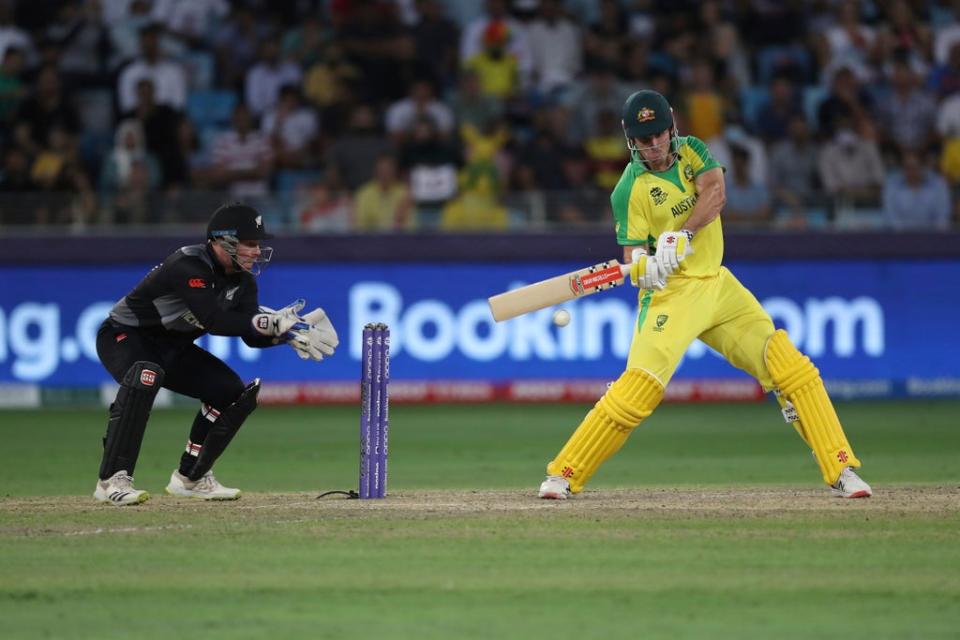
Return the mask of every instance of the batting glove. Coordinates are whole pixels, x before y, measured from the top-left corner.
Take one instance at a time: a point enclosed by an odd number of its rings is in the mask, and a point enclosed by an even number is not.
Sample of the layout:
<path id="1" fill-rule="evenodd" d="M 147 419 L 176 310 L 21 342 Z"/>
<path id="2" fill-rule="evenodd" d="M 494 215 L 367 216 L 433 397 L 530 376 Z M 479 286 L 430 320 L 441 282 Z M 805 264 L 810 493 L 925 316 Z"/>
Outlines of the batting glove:
<path id="1" fill-rule="evenodd" d="M 661 233 L 656 244 L 656 260 L 671 274 L 679 268 L 681 263 L 688 255 L 693 253 L 692 241 L 693 233 L 689 231 L 669 231 Z"/>
<path id="2" fill-rule="evenodd" d="M 641 289 L 651 289 L 662 290 L 666 285 L 666 279 L 669 274 L 662 266 L 655 257 L 649 256 L 638 249 L 633 252 L 630 273 L 631 284 Z"/>

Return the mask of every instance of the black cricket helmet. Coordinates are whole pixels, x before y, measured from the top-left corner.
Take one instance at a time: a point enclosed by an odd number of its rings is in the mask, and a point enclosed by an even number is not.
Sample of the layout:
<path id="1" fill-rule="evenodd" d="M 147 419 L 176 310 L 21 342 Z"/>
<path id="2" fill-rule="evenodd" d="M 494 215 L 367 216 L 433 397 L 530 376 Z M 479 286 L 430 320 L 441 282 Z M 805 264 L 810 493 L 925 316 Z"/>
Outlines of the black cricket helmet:
<path id="1" fill-rule="evenodd" d="M 639 152 L 651 149 L 654 147 L 639 147 L 636 142 L 636 138 L 645 139 L 670 129 L 670 144 L 667 154 L 653 159 L 657 160 L 669 156 L 672 164 L 676 161 L 679 149 L 679 137 L 674 118 L 672 109 L 664 96 L 654 90 L 641 90 L 632 94 L 624 103 L 621 122 L 627 142 L 627 146 L 635 160 L 646 161 Z"/>
<path id="2" fill-rule="evenodd" d="M 253 275 L 258 275 L 265 264 L 271 260 L 273 251 L 272 247 L 261 247 L 261 252 L 249 270 L 241 266 L 237 259 L 237 247 L 240 242 L 253 241 L 261 241 L 273 238 L 272 234 L 267 233 L 263 224 L 262 215 L 253 207 L 240 203 L 230 203 L 221 206 L 213 213 L 207 227 L 207 237 L 209 241 L 216 242 L 228 253 L 239 268 L 250 271 Z"/>

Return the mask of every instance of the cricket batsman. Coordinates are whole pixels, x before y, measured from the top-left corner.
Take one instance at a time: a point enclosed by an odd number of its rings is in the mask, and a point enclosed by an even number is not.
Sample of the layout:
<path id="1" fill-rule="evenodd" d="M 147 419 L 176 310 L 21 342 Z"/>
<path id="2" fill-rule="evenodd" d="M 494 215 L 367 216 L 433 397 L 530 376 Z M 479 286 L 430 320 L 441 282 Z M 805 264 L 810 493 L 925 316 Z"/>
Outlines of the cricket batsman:
<path id="1" fill-rule="evenodd" d="M 622 124 L 631 158 L 611 196 L 618 243 L 624 247 L 624 260 L 631 263 L 630 281 L 640 289 L 638 315 L 625 371 L 608 389 L 547 467 L 547 477 L 538 491 L 541 499 L 564 499 L 581 490 L 603 462 L 619 450 L 635 428 L 656 409 L 680 360 L 696 337 L 723 355 L 730 363 L 755 377 L 766 391 L 774 391 L 784 416 L 814 453 L 824 481 L 835 496 L 845 498 L 871 497 L 872 489 L 853 470 L 862 466 L 849 444 L 817 368 L 774 323 L 753 295 L 722 265 L 723 235 L 720 215 L 725 202 L 724 172 L 702 141 L 692 136 L 679 136 L 671 107 L 665 98 L 655 91 L 643 90 L 629 96 L 622 109 Z"/>
<path id="2" fill-rule="evenodd" d="M 265 348 L 286 342 L 304 359 L 321 360 L 332 355 L 339 343 L 335 328 L 320 307 L 300 318 L 303 299 L 277 311 L 259 305 L 256 276 L 272 256 L 272 249 L 260 244 L 271 237 L 265 230 L 259 212 L 243 204 L 227 204 L 216 210 L 208 223 L 206 243 L 182 247 L 149 272 L 131 292 L 118 301 L 98 330 L 96 345 L 100 361 L 120 385 L 115 401 L 111 404 L 98 480 L 94 494 L 97 501 L 120 506 L 141 503 L 149 498 L 148 492 L 134 488 L 133 477 L 147 423 L 157 393 L 161 387 L 201 400 L 201 407 L 194 419 L 186 448 L 165 490 L 171 495 L 209 500 L 234 500 L 241 494 L 238 489 L 223 486 L 211 472 L 214 465 L 258 403 L 260 379 L 247 384 L 221 360 L 193 343 L 203 334 L 241 337 L 250 347 Z"/>

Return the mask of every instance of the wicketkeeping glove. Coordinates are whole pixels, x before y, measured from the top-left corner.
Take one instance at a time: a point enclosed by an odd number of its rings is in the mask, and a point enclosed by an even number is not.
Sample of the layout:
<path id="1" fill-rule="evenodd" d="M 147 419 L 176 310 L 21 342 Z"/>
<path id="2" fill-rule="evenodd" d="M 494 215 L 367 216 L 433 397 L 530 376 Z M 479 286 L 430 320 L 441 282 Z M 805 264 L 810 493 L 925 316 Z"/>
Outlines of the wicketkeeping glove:
<path id="1" fill-rule="evenodd" d="M 299 299 L 290 305 L 279 310 L 275 311 L 267 307 L 259 307 L 261 313 L 254 315 L 251 322 L 255 330 L 265 336 L 280 337 L 284 335 L 302 321 L 298 314 L 305 304 L 304 299 Z"/>
<path id="2" fill-rule="evenodd" d="M 301 359 L 311 359 L 319 361 L 334 354 L 336 348 L 339 344 L 338 336 L 331 322 L 322 308 L 317 308 L 302 317 L 302 323 L 295 326 L 287 335 L 287 341 Z"/>
<path id="3" fill-rule="evenodd" d="M 655 257 L 646 255 L 640 250 L 635 250 L 632 255 L 632 260 L 630 272 L 631 283 L 635 286 L 641 289 L 651 289 L 662 290 L 666 285 L 666 279 L 669 274 L 662 266 Z"/>
<path id="4" fill-rule="evenodd" d="M 656 260 L 671 274 L 677 270 L 684 258 L 693 252 L 692 242 L 693 236 L 692 232 L 686 231 L 669 231 L 661 233 L 656 244 Z"/>

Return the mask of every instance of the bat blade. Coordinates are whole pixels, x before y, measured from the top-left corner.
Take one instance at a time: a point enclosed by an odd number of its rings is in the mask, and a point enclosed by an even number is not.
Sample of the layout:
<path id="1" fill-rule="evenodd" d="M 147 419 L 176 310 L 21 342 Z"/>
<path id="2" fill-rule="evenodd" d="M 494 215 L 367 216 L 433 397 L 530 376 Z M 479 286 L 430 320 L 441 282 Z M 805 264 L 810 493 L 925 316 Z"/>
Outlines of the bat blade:
<path id="1" fill-rule="evenodd" d="M 621 265 L 616 259 L 605 262 L 541 281 L 487 298 L 493 317 L 498 322 L 506 320 L 531 312 L 621 285 L 629 269 L 629 265 Z"/>

